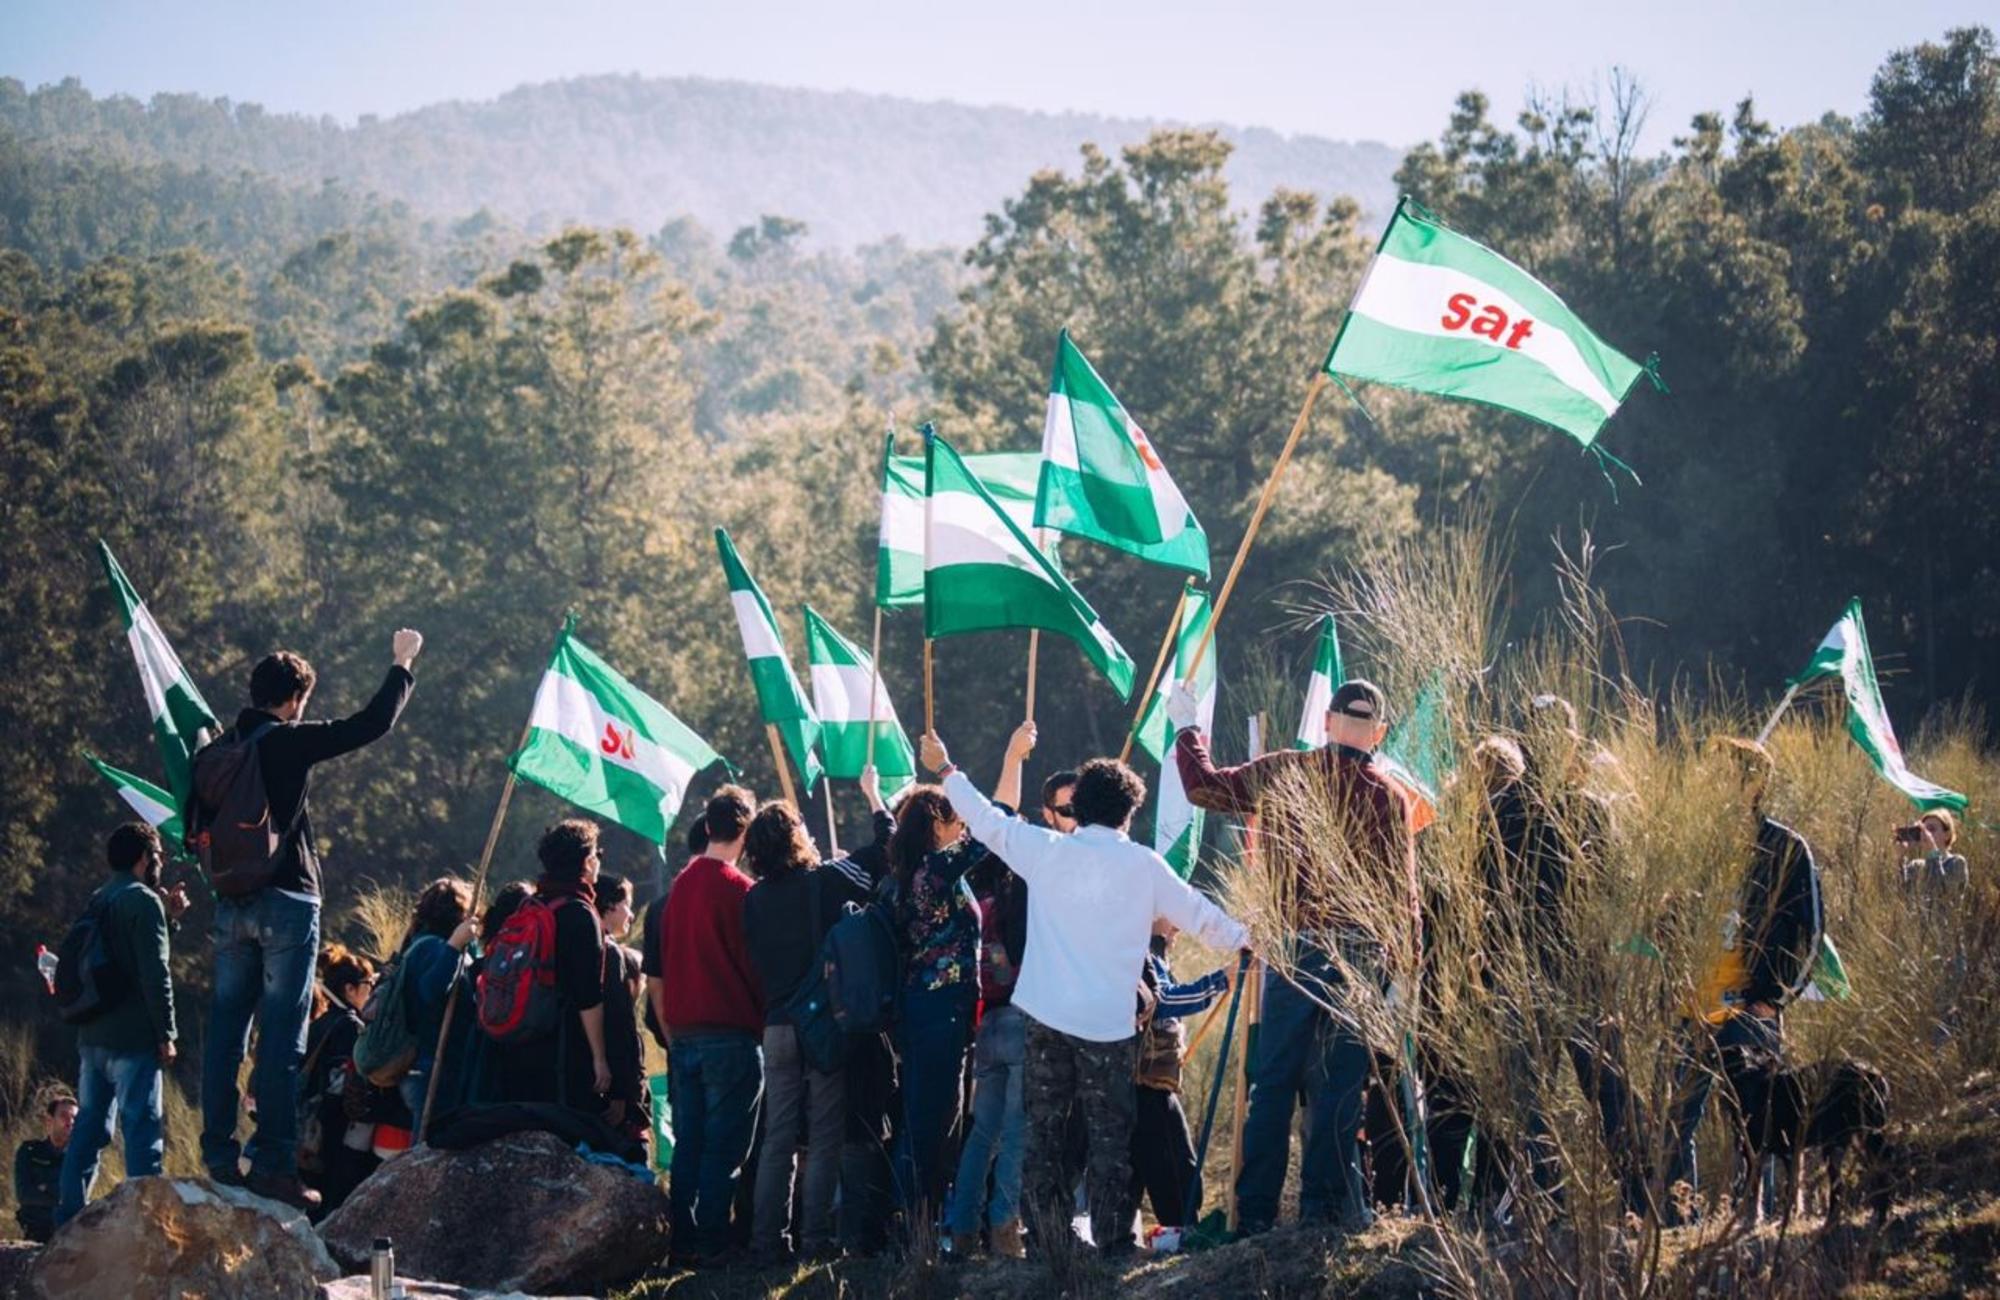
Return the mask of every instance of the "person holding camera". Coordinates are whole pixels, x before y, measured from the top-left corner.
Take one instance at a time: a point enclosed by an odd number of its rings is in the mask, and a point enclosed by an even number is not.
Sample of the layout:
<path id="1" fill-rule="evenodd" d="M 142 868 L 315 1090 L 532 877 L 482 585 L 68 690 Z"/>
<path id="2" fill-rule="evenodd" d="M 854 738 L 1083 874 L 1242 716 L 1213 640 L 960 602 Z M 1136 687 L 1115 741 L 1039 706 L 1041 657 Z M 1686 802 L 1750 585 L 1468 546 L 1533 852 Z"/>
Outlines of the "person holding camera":
<path id="1" fill-rule="evenodd" d="M 1953 851 L 1957 832 L 1955 818 L 1947 809 L 1926 811 L 1917 822 L 1895 828 L 1894 835 L 1899 852 L 1918 852 L 1921 856 L 1906 859 L 1900 867 L 1904 888 L 1928 897 L 1958 897 L 1969 885 L 1968 863 L 1963 856 Z"/>

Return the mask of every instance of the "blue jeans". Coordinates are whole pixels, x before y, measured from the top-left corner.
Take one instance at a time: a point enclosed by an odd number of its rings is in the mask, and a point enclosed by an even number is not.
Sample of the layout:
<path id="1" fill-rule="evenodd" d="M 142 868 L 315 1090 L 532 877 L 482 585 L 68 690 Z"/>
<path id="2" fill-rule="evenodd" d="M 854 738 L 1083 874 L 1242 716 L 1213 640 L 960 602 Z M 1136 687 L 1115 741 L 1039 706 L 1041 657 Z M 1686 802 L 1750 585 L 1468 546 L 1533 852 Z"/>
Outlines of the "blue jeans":
<path id="1" fill-rule="evenodd" d="M 320 901 L 267 888 L 240 899 L 218 898 L 212 932 L 215 950 L 214 987 L 203 1057 L 201 1156 L 206 1167 L 213 1173 L 237 1173 L 240 1155 L 248 1154 L 254 1173 L 296 1177 L 296 1091 L 307 1031 L 320 930 Z M 257 1127 L 246 1149 L 239 1146 L 237 1079 L 254 1017 L 259 1040 L 252 1079 Z"/>
<path id="2" fill-rule="evenodd" d="M 79 1108 L 72 1137 L 64 1151 L 55 1221 L 58 1227 L 80 1212 L 97 1173 L 101 1151 L 112 1137 L 114 1112 L 122 1142 L 128 1178 L 160 1174 L 164 1152 L 162 1074 L 156 1049 L 122 1054 L 103 1047 L 80 1046 L 81 1067 L 78 1094 Z"/>
<path id="3" fill-rule="evenodd" d="M 1240 1221 L 1247 1232 L 1263 1231 L 1275 1223 L 1288 1157 L 1294 1110 L 1301 1091 L 1308 1091 L 1310 1108 L 1301 1167 L 1300 1213 L 1303 1220 L 1341 1219 L 1356 1225 L 1370 1218 L 1357 1141 L 1372 1055 L 1360 1035 L 1272 969 L 1265 974 L 1262 1015 L 1250 1060 L 1250 1093 L 1243 1140 L 1243 1164 L 1236 1183 Z M 1343 979 L 1322 950 L 1303 944 L 1296 973 L 1301 983 L 1318 983 L 1321 999 L 1335 1002 Z"/>
<path id="4" fill-rule="evenodd" d="M 974 1048 L 974 1075 L 971 1128 L 961 1152 L 952 1198 L 950 1221 L 951 1232 L 965 1237 L 978 1233 L 983 1220 L 994 1227 L 1018 1218 L 1026 1128 L 1023 1097 L 1026 1026 L 1024 1013 L 1009 1004 L 990 1010 L 980 1024 Z M 989 1168 L 993 1176 L 990 1203 L 986 1194 Z"/>
<path id="5" fill-rule="evenodd" d="M 900 1061 L 904 1122 L 897 1139 L 896 1171 L 899 1202 L 905 1209 L 928 1220 L 942 1204 L 949 1168 L 949 1135 L 960 1109 L 960 1091 L 977 991 L 973 984 L 960 983 L 930 990 L 904 988 L 894 1035 Z"/>
<path id="6" fill-rule="evenodd" d="M 673 1037 L 668 1048 L 671 1098 L 675 1141 L 670 1174 L 670 1205 L 676 1254 L 719 1255 L 729 1244 L 730 1217 L 738 1179 L 751 1148 L 762 1091 L 762 1054 L 759 1040 L 748 1033 L 724 1033 Z"/>

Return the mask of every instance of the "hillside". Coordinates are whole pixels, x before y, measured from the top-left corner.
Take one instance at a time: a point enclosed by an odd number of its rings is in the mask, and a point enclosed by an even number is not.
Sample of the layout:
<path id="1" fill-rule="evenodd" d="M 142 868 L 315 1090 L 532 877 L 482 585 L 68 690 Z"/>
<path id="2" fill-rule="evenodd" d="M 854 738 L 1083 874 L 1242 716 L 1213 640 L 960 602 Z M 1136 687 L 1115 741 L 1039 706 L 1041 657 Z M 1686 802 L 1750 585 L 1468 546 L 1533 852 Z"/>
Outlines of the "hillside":
<path id="1" fill-rule="evenodd" d="M 1027 175 L 1046 167 L 1074 168 L 1086 140 L 1110 152 L 1170 123 L 1069 113 L 1057 114 L 700 79 L 597 76 L 523 86 L 489 102 L 445 102 L 389 118 L 364 117 L 354 126 L 186 94 L 97 98 L 75 80 L 31 91 L 15 78 L 0 79 L 0 126 L 36 140 L 127 157 L 230 172 L 247 169 L 311 185 L 332 177 L 409 203 L 425 214 L 455 217 L 484 208 L 523 226 L 548 227 L 567 221 L 629 224 L 646 231 L 684 215 L 723 235 L 770 212 L 806 220 L 818 244 L 852 245 L 898 235 L 915 244 L 966 245 Z M 1354 197 L 1378 214 L 1391 206 L 1398 148 L 1224 126 L 1236 149 L 1227 170 L 1232 192 L 1247 209 L 1280 186 Z"/>

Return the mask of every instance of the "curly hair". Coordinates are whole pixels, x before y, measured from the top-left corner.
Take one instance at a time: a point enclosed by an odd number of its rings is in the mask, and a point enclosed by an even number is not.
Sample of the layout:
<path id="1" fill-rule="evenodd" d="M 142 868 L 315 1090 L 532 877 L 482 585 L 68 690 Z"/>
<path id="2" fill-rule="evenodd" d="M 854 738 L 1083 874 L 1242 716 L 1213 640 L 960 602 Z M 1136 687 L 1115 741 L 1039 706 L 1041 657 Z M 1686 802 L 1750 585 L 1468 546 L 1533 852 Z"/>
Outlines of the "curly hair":
<path id="1" fill-rule="evenodd" d="M 425 886 L 416 899 L 408 936 L 405 943 L 421 935 L 432 935 L 447 938 L 469 915 L 472 901 L 470 885 L 460 878 L 448 876 L 436 879 Z"/>
<path id="2" fill-rule="evenodd" d="M 1146 784 L 1130 766 L 1114 759 L 1098 758 L 1086 762 L 1079 770 L 1071 798 L 1075 818 L 1080 825 L 1100 825 L 1115 828 L 1123 828 L 1146 798 Z"/>
<path id="3" fill-rule="evenodd" d="M 818 854 L 802 819 L 791 804 L 781 801 L 768 801 L 757 810 L 746 831 L 742 859 L 750 874 L 760 880 L 772 879 L 796 871 L 813 869 L 819 862 Z"/>
<path id="4" fill-rule="evenodd" d="M 908 898 L 915 874 L 927 855 L 936 848 L 936 827 L 959 819 L 942 788 L 931 783 L 909 787 L 898 809 L 895 828 L 887 848 L 887 857 L 903 896 Z"/>
<path id="5" fill-rule="evenodd" d="M 312 1018 L 316 1019 L 337 1003 L 342 1003 L 348 990 L 373 978 L 376 970 L 367 958 L 338 943 L 328 943 L 321 951 L 317 959 Z"/>

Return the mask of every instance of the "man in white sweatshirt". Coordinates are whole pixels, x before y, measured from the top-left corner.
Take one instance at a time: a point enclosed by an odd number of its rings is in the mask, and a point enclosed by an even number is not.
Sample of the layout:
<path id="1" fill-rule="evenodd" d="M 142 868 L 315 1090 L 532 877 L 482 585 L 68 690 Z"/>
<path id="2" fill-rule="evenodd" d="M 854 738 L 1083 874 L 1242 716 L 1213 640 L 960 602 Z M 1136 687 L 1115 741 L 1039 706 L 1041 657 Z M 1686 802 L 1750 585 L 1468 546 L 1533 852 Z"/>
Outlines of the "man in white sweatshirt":
<path id="1" fill-rule="evenodd" d="M 951 761 L 940 739 L 928 733 L 922 739 L 923 763 L 939 774 L 951 803 L 973 836 L 1029 883 L 1027 940 L 1012 1003 L 1027 1016 L 1024 1105 L 1026 1111 L 1025 1208 L 1039 1250 L 1068 1232 L 1068 1197 L 1062 1185 L 1061 1158 L 1065 1117 L 1073 1101 L 1081 1106 L 1090 1138 L 1086 1183 L 1094 1238 L 1109 1255 L 1132 1250 L 1129 1147 L 1136 1106 L 1134 1083 L 1138 1046 L 1136 989 L 1155 919 L 1163 917 L 1217 949 L 1244 948 L 1248 930 L 1179 878 L 1158 854 L 1129 838 L 1127 829 L 1146 792 L 1143 780 L 1122 762 L 1096 758 L 1081 767 L 1070 800 L 1078 827 L 1071 835 L 1036 826 L 993 805 Z"/>

